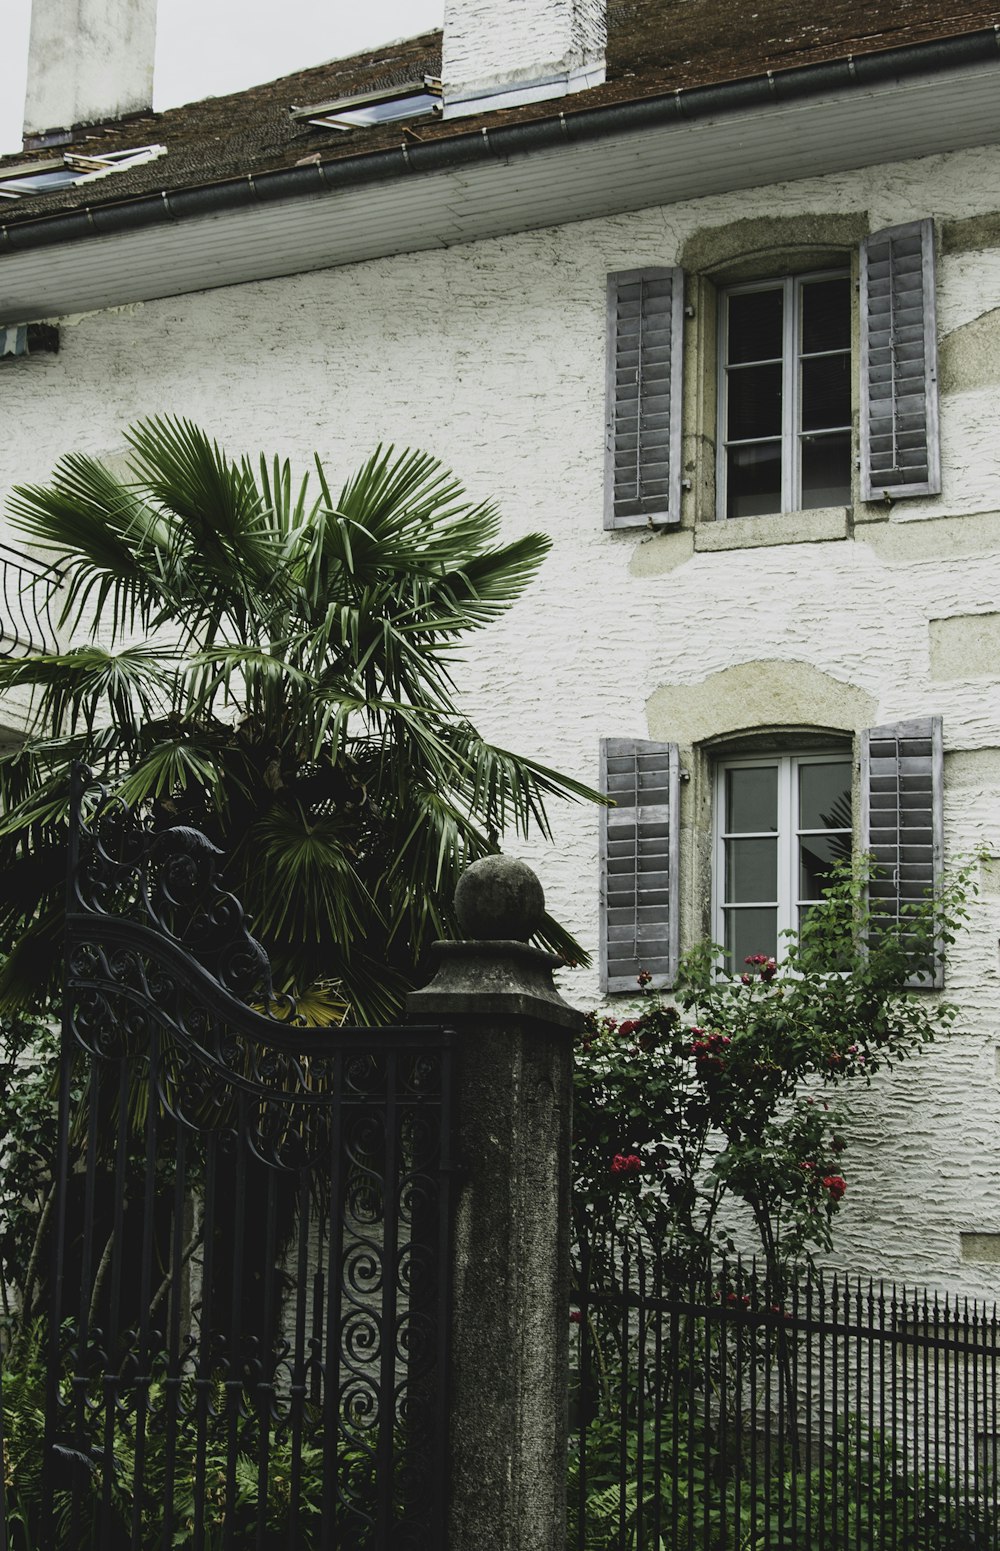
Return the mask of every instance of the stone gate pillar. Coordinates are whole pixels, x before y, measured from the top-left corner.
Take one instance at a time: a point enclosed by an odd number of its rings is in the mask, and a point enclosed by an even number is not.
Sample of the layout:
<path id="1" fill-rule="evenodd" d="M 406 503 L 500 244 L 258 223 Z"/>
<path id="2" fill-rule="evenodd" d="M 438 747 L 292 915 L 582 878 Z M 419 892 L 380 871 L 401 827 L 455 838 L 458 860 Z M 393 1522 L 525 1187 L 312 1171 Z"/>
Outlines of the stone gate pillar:
<path id="1" fill-rule="evenodd" d="M 463 940 L 436 944 L 439 966 L 432 983 L 407 999 L 412 1021 L 445 1023 L 456 1031 L 456 1155 L 460 1169 L 453 1237 L 449 1457 L 451 1466 L 448 1551 L 563 1551 L 565 1543 L 569 1283 L 572 1038 L 583 1017 L 562 999 L 551 980 L 557 957 L 527 945 L 545 913 L 542 888 L 530 867 L 501 855 L 475 863 L 459 882 L 455 904 Z"/>

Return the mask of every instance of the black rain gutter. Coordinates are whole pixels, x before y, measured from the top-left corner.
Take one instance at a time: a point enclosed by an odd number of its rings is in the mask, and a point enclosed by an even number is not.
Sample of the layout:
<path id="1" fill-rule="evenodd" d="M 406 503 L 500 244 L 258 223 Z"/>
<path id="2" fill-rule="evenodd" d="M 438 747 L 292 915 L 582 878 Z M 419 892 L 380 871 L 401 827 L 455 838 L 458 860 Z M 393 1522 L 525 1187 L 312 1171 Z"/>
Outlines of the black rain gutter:
<path id="1" fill-rule="evenodd" d="M 698 119 L 794 102 L 835 92 L 854 91 L 1000 60 L 1000 25 L 969 34 L 865 55 L 849 55 L 836 61 L 793 67 L 733 82 L 691 88 L 604 107 L 578 110 L 528 122 L 479 128 L 469 133 L 311 165 L 247 175 L 241 178 L 139 196 L 113 204 L 93 206 L 0 227 L 0 255 L 139 230 L 151 226 L 375 184 L 482 163 Z"/>

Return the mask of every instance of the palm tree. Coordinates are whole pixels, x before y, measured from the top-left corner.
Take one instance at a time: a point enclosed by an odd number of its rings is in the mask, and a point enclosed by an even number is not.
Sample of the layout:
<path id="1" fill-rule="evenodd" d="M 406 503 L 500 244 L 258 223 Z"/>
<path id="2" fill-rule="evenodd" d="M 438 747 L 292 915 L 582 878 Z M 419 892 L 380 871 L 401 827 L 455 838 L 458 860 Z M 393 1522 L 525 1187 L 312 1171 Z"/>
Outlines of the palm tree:
<path id="1" fill-rule="evenodd" d="M 62 458 L 49 486 L 16 488 L 9 511 L 33 544 L 57 555 L 65 576 L 60 631 L 79 646 L 0 664 L 0 694 L 30 686 L 33 706 L 26 742 L 0 761 L 0 947 L 10 955 L 0 975 L 0 1005 L 15 1006 L 49 988 L 60 927 L 70 768 L 81 758 L 154 825 L 195 824 L 227 852 L 226 874 L 271 956 L 276 983 L 297 993 L 307 1019 L 377 1021 L 394 1015 L 433 938 L 449 931 L 454 886 L 465 865 L 497 849 L 504 832 L 549 834 L 546 799 L 595 797 L 585 785 L 484 741 L 456 707 L 453 673 L 465 635 L 494 621 L 529 584 L 550 545 L 537 533 L 501 546 L 495 508 L 469 503 L 456 480 L 427 454 L 379 448 L 335 496 L 317 457 L 314 481 L 294 482 L 288 462 L 234 460 L 187 420 L 156 417 L 128 431 L 130 479 L 121 480 L 93 457 Z M 572 959 L 584 957 L 573 939 L 549 917 L 541 941 Z"/>

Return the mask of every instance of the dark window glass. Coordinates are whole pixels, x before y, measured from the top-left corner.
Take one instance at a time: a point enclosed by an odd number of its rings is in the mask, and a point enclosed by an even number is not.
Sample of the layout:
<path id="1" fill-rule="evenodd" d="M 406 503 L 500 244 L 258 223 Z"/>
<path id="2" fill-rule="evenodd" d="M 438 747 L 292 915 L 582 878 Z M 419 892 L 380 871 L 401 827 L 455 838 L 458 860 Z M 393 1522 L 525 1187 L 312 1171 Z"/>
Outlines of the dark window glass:
<path id="1" fill-rule="evenodd" d="M 851 786 L 851 763 L 847 760 L 827 763 L 804 763 L 799 766 L 799 826 L 801 830 L 838 829 L 850 829 L 852 821 Z"/>
<path id="2" fill-rule="evenodd" d="M 832 868 L 835 864 L 849 859 L 851 854 L 851 836 L 831 834 L 802 837 L 800 844 L 799 892 L 800 899 L 816 901 L 823 895 Z"/>
<path id="3" fill-rule="evenodd" d="M 801 350 L 803 354 L 850 348 L 850 281 L 848 276 L 803 283 L 801 324 L 802 334 Z"/>
<path id="4" fill-rule="evenodd" d="M 725 359 L 720 418 L 726 481 L 725 516 L 731 518 L 847 504 L 851 491 L 851 280 L 846 274 L 835 277 L 788 279 L 756 289 L 729 293 L 725 305 Z M 791 319 L 785 307 L 797 309 Z"/>
<path id="5" fill-rule="evenodd" d="M 726 844 L 726 899 L 728 903 L 750 903 L 762 901 L 775 901 L 777 897 L 777 840 L 769 838 L 727 839 Z"/>
<path id="6" fill-rule="evenodd" d="M 775 442 L 761 445 L 730 448 L 728 452 L 727 516 L 731 518 L 779 512 L 781 508 L 781 443 Z"/>
<path id="7" fill-rule="evenodd" d="M 783 347 L 783 296 L 780 287 L 772 290 L 737 293 L 729 297 L 727 360 L 731 363 L 781 359 Z"/>
<path id="8" fill-rule="evenodd" d="M 849 426 L 851 418 L 851 382 L 850 359 L 846 354 L 804 359 L 801 364 L 801 427 L 803 431 Z"/>
<path id="9" fill-rule="evenodd" d="M 761 908 L 756 907 L 726 911 L 726 921 L 725 946 L 730 970 L 735 973 L 742 972 L 745 960 L 752 955 L 761 954 L 771 957 L 777 956 L 777 911 L 773 908 Z"/>
<path id="10" fill-rule="evenodd" d="M 730 372 L 728 378 L 729 407 L 727 439 L 732 441 L 751 440 L 771 436 L 780 436 L 782 429 L 782 369 L 779 363 L 740 368 Z"/>
<path id="11" fill-rule="evenodd" d="M 773 765 L 737 767 L 726 770 L 726 832 L 732 834 L 777 833 L 777 767 Z"/>

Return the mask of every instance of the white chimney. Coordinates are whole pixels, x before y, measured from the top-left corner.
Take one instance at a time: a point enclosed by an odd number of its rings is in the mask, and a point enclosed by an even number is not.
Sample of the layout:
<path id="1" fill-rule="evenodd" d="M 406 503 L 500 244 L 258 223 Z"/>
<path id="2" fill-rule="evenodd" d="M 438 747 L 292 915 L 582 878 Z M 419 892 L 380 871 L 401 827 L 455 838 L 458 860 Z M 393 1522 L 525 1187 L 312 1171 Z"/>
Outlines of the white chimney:
<path id="1" fill-rule="evenodd" d="M 157 0 L 33 0 L 24 127 L 25 137 L 40 135 L 45 131 L 113 118 L 150 108 L 152 99 Z"/>
<path id="2" fill-rule="evenodd" d="M 442 75 L 444 117 L 457 117 L 556 97 L 604 83 L 607 26 L 607 0 L 445 0 Z"/>

